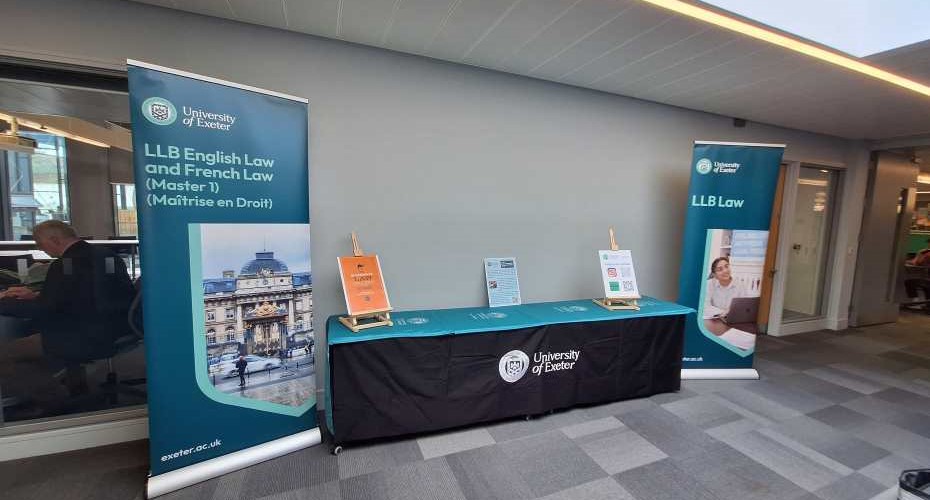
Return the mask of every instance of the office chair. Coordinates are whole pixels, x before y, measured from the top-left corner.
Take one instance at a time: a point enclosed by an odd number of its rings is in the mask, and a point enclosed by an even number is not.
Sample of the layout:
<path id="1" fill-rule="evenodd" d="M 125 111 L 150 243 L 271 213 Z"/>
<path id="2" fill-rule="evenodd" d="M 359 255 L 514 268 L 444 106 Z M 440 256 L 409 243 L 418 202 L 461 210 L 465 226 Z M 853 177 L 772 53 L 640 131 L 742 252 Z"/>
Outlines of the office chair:
<path id="1" fill-rule="evenodd" d="M 113 361 L 115 357 L 133 350 L 144 341 L 142 315 L 142 286 L 141 277 L 133 280 L 133 286 L 135 293 L 127 314 L 127 322 L 131 332 L 117 338 L 114 342 L 114 351 L 112 355 L 106 358 L 108 372 L 106 380 L 101 386 L 110 404 L 117 404 L 119 394 L 124 393 L 145 398 L 147 394 L 144 390 L 137 388 L 138 385 L 144 385 L 147 381 L 146 377 L 134 379 L 120 380 L 113 366 Z"/>

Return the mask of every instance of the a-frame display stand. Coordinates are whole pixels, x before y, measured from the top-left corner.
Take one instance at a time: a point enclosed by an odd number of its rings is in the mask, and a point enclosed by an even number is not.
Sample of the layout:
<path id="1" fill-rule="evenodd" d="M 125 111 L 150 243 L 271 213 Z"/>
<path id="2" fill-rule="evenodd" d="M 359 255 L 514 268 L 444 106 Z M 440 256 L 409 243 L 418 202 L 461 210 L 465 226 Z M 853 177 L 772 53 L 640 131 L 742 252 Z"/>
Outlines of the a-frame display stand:
<path id="1" fill-rule="evenodd" d="M 616 298 L 599 298 L 593 299 L 593 302 L 604 308 L 612 311 L 619 310 L 639 310 L 638 300 L 642 297 L 638 296 L 620 299 Z M 615 233 L 613 227 L 609 227 L 610 251 L 619 251 L 620 249 L 615 239 Z"/>
<path id="2" fill-rule="evenodd" d="M 390 317 L 391 307 L 377 310 L 369 310 L 362 313 L 352 314 L 350 309 L 350 314 L 338 318 L 341 323 L 355 333 L 358 333 L 360 330 L 384 326 L 393 326 L 393 322 Z M 353 257 L 365 257 L 360 247 L 356 233 L 351 233 L 353 252 Z M 378 264 L 379 271 L 380 276 L 380 264 Z M 381 285 L 383 288 L 383 281 Z M 384 293 L 386 296 L 386 289 Z"/>

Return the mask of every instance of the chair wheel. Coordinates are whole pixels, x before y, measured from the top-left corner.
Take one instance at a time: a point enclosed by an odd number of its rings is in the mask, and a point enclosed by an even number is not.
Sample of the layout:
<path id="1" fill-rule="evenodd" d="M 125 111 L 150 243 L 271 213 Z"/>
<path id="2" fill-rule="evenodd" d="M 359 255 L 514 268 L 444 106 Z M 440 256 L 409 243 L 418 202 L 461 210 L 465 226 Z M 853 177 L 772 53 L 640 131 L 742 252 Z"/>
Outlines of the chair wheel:
<path id="1" fill-rule="evenodd" d="M 337 456 L 342 451 L 343 447 L 341 445 L 337 445 L 333 447 L 331 451 L 332 455 Z"/>

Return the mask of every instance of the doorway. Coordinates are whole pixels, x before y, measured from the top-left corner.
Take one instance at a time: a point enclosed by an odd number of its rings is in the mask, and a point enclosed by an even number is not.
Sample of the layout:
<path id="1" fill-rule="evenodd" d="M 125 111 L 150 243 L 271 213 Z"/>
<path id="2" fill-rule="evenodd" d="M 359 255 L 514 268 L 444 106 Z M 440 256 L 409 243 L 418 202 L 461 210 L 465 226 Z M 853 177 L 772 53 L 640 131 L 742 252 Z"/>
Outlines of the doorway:
<path id="1" fill-rule="evenodd" d="M 772 298 L 769 306 L 767 334 L 778 336 L 829 328 L 830 322 L 828 305 L 831 293 L 838 209 L 842 195 L 845 171 L 841 166 L 794 162 L 784 163 L 785 177 L 781 203 L 774 210 L 780 210 L 779 218 L 773 218 L 773 225 L 777 224 L 777 239 L 770 242 L 770 251 L 774 251 L 766 266 L 766 276 L 771 276 Z"/>

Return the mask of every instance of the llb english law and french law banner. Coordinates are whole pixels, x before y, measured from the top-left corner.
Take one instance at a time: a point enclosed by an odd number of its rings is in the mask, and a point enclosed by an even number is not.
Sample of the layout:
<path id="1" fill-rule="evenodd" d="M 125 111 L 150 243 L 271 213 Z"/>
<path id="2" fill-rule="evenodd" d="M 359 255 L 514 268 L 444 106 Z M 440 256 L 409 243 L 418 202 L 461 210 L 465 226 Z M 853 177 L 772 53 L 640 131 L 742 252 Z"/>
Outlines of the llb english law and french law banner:
<path id="1" fill-rule="evenodd" d="M 679 288 L 679 303 L 694 308 L 697 312 L 686 319 L 683 369 L 709 369 L 722 370 L 751 369 L 757 334 L 757 322 L 771 215 L 784 149 L 784 145 L 695 142 L 693 153 Z"/>
<path id="2" fill-rule="evenodd" d="M 148 374 L 151 466 L 152 480 L 211 460 L 211 476 L 224 467 L 216 461 L 238 452 L 228 471 L 271 456 L 261 450 L 286 437 L 293 452 L 295 434 L 303 437 L 304 446 L 319 441 L 316 417 L 314 346 L 310 254 L 308 162 L 308 105 L 306 100 L 138 62 L 129 61 L 129 80 L 143 281 L 143 297 Z"/>

